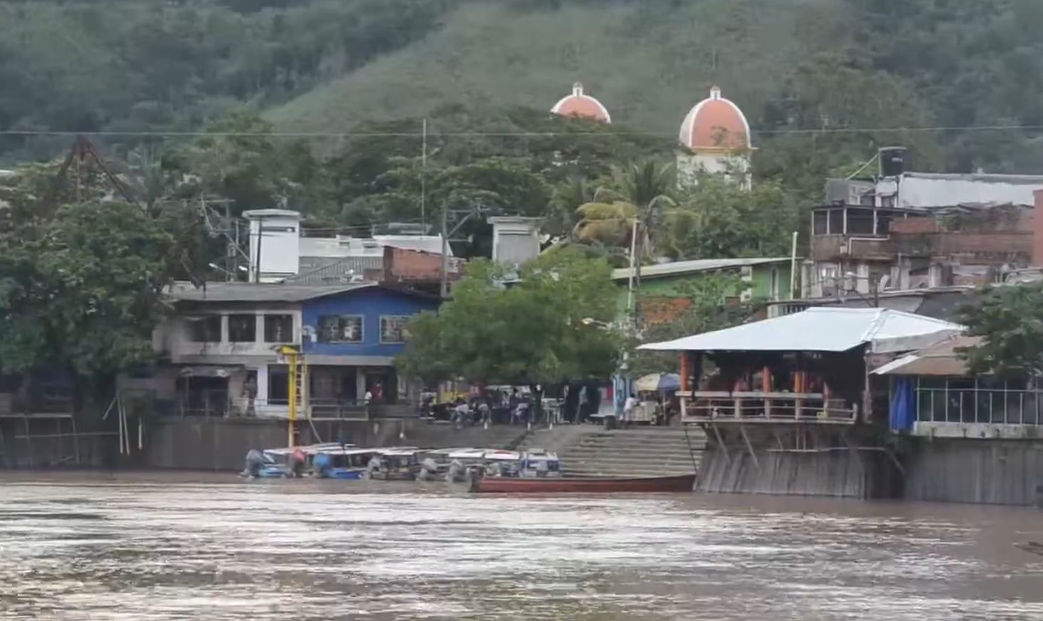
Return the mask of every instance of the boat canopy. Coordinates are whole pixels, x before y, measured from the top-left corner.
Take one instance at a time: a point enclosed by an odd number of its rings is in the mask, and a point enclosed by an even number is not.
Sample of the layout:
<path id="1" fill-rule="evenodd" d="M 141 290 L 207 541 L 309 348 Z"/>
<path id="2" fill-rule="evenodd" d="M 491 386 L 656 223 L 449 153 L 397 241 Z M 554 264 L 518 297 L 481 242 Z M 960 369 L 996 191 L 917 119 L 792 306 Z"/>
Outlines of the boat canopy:
<path id="1" fill-rule="evenodd" d="M 379 449 L 378 451 L 381 455 L 388 456 L 410 456 L 416 454 L 421 450 L 417 447 L 388 447 L 390 448 Z"/>
<path id="2" fill-rule="evenodd" d="M 842 308 L 814 307 L 797 313 L 668 341 L 642 345 L 637 349 L 659 351 L 775 351 L 844 352 L 866 344 L 872 353 L 890 353 L 913 350 L 931 345 L 964 331 L 963 326 L 942 320 L 886 308 Z"/>
<path id="3" fill-rule="evenodd" d="M 520 453 L 516 452 L 496 449 L 465 449 L 452 452 L 447 456 L 451 459 L 479 460 L 498 461 L 518 461 L 521 457 Z"/>
<path id="4" fill-rule="evenodd" d="M 324 452 L 331 449 L 339 451 L 343 448 L 354 448 L 355 444 L 325 443 L 295 447 L 283 447 L 265 450 L 263 453 L 274 457 L 290 455 L 299 450 L 306 455 L 314 455 L 319 452 Z"/>
<path id="5" fill-rule="evenodd" d="M 448 448 L 429 450 L 424 451 L 426 455 L 452 457 L 453 454 L 462 452 L 479 450 L 469 447 L 459 447 L 455 448 Z"/>

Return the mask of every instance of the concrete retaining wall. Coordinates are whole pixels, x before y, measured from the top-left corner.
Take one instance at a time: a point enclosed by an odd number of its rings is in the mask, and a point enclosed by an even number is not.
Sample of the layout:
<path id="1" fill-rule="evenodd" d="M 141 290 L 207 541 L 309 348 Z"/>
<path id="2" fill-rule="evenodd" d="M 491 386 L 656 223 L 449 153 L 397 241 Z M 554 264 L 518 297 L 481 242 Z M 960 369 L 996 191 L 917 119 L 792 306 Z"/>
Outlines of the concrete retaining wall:
<path id="1" fill-rule="evenodd" d="M 1035 441 L 937 439 L 920 441 L 910 452 L 906 460 L 907 473 L 904 489 L 904 497 L 909 500 L 1015 505 L 1034 505 L 1040 502 L 1036 488 L 1043 483 L 1043 442 Z"/>
<path id="2" fill-rule="evenodd" d="M 153 422 L 146 429 L 146 448 L 137 461 L 137 466 L 150 469 L 237 470 L 242 468 L 245 455 L 251 449 L 261 449 L 288 445 L 286 421 L 247 419 L 186 419 Z M 454 429 L 446 425 L 434 425 L 423 421 L 404 419 L 402 420 L 316 422 L 314 430 L 306 424 L 301 426 L 299 443 L 308 444 L 320 441 L 341 441 L 363 446 L 413 445 L 427 448 L 460 446 L 491 447 L 508 447 L 520 441 L 526 432 L 523 427 L 503 427 Z"/>

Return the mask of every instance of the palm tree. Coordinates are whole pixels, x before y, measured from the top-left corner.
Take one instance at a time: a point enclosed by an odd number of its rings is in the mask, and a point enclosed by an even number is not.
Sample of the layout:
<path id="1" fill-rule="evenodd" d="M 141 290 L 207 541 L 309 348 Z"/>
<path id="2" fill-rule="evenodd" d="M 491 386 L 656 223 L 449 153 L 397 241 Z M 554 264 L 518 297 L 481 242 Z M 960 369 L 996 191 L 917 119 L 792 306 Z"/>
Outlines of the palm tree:
<path id="1" fill-rule="evenodd" d="M 598 188 L 591 203 L 584 204 L 576 210 L 580 220 L 573 232 L 573 237 L 579 241 L 588 240 L 617 243 L 621 238 L 629 240 L 634 249 L 633 253 L 635 286 L 640 286 L 641 263 L 644 258 L 654 253 L 657 238 L 656 229 L 662 224 L 664 208 L 677 206 L 671 195 L 675 187 L 674 166 L 669 164 L 663 165 L 654 160 L 647 160 L 616 170 L 611 186 Z M 632 238 L 635 222 L 637 235 Z"/>

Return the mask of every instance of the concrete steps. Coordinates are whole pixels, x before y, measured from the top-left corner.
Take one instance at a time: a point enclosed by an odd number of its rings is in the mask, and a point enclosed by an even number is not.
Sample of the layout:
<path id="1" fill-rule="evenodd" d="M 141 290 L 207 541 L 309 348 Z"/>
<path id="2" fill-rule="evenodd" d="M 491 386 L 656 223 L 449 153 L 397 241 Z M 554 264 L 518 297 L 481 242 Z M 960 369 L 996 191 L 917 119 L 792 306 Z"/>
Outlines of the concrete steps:
<path id="1" fill-rule="evenodd" d="M 645 427 L 609 431 L 601 430 L 583 436 L 573 445 L 559 451 L 564 473 L 568 476 L 601 477 L 646 477 L 690 474 L 698 466 L 706 439 L 701 430 L 690 428 L 686 440 L 684 428 L 651 428 Z"/>

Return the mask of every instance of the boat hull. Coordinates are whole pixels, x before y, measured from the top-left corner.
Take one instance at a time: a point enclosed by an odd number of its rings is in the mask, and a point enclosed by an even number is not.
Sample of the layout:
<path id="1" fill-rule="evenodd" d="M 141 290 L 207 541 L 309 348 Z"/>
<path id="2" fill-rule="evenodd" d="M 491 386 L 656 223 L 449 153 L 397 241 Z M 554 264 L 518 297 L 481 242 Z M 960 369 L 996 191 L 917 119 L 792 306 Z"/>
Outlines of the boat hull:
<path id="1" fill-rule="evenodd" d="M 642 493 L 691 492 L 694 486 L 696 474 L 679 476 L 646 478 L 505 478 L 491 477 L 478 479 L 471 481 L 471 491 L 477 493 L 523 494 L 528 493 L 595 493 L 599 494 L 618 493 Z"/>

